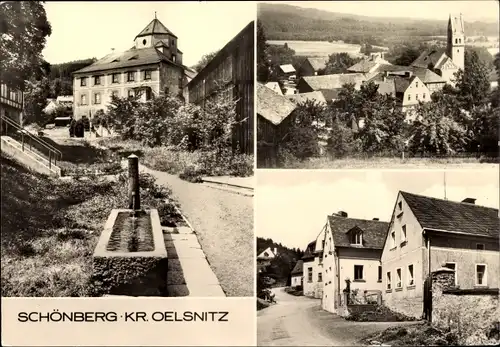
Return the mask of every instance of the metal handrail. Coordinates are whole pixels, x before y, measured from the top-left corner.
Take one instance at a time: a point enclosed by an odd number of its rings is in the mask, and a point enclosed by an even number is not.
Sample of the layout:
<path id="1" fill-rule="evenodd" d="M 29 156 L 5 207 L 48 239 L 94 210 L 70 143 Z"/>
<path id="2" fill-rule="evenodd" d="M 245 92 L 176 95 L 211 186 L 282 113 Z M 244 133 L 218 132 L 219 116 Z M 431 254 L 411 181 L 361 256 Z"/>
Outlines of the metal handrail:
<path id="1" fill-rule="evenodd" d="M 62 158 L 62 152 L 58 150 L 40 138 L 22 127 L 12 120 L 5 116 L 1 115 L 0 117 L 2 121 L 13 127 L 17 130 L 21 132 L 22 140 L 22 150 L 24 153 L 24 135 L 27 135 L 30 139 L 35 141 L 47 149 L 48 149 L 49 153 L 48 159 L 49 163 L 49 168 L 51 168 L 52 160 L 54 160 L 54 165 L 58 164 L 57 163 L 57 158 L 58 156 L 60 161 Z M 54 156 L 52 159 L 52 153 L 54 153 Z M 31 141 L 30 146 L 31 148 Z"/>

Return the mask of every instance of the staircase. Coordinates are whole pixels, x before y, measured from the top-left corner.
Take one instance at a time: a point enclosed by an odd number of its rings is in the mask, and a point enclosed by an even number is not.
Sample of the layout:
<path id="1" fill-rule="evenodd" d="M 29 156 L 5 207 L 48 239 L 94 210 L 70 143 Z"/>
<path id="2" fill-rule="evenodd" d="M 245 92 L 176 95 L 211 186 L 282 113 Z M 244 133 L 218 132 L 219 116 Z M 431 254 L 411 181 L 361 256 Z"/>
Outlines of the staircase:
<path id="1" fill-rule="evenodd" d="M 61 177 L 61 170 L 56 163 L 62 159 L 62 153 L 35 134 L 31 133 L 9 118 L 4 115 L 0 116 L 1 130 L 1 151 L 9 155 L 22 164 L 37 172 L 57 177 Z"/>

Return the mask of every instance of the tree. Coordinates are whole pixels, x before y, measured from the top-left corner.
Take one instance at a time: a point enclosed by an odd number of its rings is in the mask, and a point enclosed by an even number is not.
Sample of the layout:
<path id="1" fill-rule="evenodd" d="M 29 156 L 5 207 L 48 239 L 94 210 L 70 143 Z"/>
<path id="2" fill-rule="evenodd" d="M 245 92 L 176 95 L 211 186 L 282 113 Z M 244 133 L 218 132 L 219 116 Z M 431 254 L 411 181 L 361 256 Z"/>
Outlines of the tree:
<path id="1" fill-rule="evenodd" d="M 42 1 L 5 1 L 0 4 L 0 31 L 2 38 L 0 41 L 0 71 L 2 71 L 2 80 L 11 86 L 18 89 L 24 90 L 24 81 L 29 79 L 32 74 L 40 70 L 43 63 L 41 54 L 46 42 L 46 37 L 51 35 L 51 26 L 47 19 L 46 13 Z"/>
<path id="2" fill-rule="evenodd" d="M 268 45 L 266 42 L 266 37 L 264 29 L 260 20 L 257 20 L 257 81 L 266 83 L 269 79 L 270 73 L 270 58 L 268 52 Z"/>
<path id="3" fill-rule="evenodd" d="M 43 111 L 47 104 L 47 99 L 50 93 L 50 85 L 47 77 L 37 80 L 32 77 L 29 81 L 26 82 L 25 95 L 25 104 L 23 121 L 24 125 L 34 123 L 43 127 L 51 117 L 43 112 Z"/>
<path id="4" fill-rule="evenodd" d="M 295 51 L 287 46 L 275 45 L 267 45 L 267 53 L 269 62 L 270 72 L 268 79 L 272 81 L 277 81 L 280 79 L 281 73 L 280 69 L 280 65 L 289 64 L 294 61 Z"/>
<path id="5" fill-rule="evenodd" d="M 219 50 L 203 55 L 199 62 L 191 67 L 191 69 L 195 70 L 196 72 L 200 72 L 214 57 L 218 54 Z"/>
<path id="6" fill-rule="evenodd" d="M 318 73 L 322 75 L 335 74 L 346 73 L 348 68 L 356 64 L 361 59 L 351 57 L 348 53 L 344 52 L 340 53 L 334 53 L 329 56 L 328 60 L 324 69 Z"/>
<path id="7" fill-rule="evenodd" d="M 448 89 L 451 92 L 448 94 L 455 94 L 464 109 L 470 111 L 474 108 L 485 104 L 489 94 L 490 86 L 488 75 L 489 75 L 488 70 L 484 64 L 480 60 L 476 52 L 474 51 L 466 51 L 465 54 L 464 71 L 460 69 L 455 75 L 455 84 L 454 88 Z"/>

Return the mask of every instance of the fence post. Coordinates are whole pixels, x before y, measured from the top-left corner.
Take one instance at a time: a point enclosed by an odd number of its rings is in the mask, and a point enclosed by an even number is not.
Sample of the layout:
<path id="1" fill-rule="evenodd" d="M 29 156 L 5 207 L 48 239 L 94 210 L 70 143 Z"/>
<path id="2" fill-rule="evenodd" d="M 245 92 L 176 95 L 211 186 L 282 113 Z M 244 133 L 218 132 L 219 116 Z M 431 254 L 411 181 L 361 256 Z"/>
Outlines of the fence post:
<path id="1" fill-rule="evenodd" d="M 128 191 L 129 205 L 129 209 L 133 209 L 138 210 L 140 209 L 140 202 L 139 179 L 139 166 L 138 157 L 133 154 L 128 157 L 129 184 Z"/>

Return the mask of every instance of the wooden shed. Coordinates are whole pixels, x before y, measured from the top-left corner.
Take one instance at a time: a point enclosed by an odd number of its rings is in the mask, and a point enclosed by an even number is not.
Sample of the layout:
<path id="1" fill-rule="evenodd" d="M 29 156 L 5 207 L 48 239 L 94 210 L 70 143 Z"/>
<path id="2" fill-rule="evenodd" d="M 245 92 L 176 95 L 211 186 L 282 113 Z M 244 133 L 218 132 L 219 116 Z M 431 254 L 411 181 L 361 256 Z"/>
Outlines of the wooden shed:
<path id="1" fill-rule="evenodd" d="M 254 150 L 254 71 L 254 21 L 252 21 L 237 35 L 221 49 L 218 53 L 187 85 L 189 102 L 203 106 L 205 101 L 222 93 L 224 97 L 229 97 L 234 100 L 238 100 L 236 108 L 238 125 L 233 129 L 233 148 L 239 148 L 242 153 L 253 154 Z"/>

